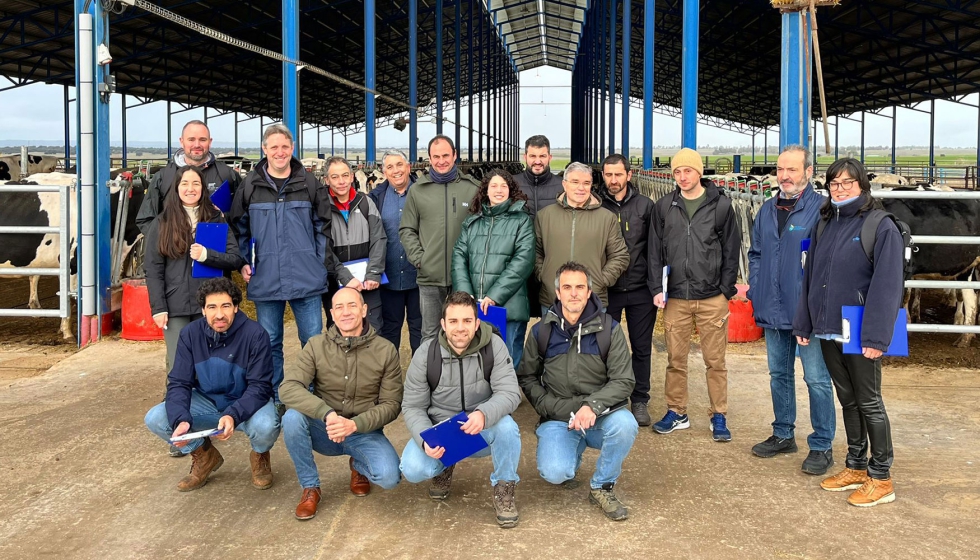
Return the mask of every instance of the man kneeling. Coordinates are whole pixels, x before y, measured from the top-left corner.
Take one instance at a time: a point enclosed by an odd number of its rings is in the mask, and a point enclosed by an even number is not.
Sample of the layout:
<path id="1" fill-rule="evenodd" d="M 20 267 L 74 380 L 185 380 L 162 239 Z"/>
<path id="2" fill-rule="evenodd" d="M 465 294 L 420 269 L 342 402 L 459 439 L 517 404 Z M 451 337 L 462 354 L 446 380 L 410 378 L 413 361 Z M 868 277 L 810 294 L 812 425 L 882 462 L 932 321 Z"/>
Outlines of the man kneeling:
<path id="1" fill-rule="evenodd" d="M 237 427 L 249 437 L 252 448 L 250 459 L 253 486 L 265 490 L 274 484 L 269 453 L 280 433 L 280 422 L 273 403 L 273 372 L 268 332 L 238 309 L 242 296 L 240 289 L 225 277 L 206 280 L 196 294 L 206 320 L 193 321 L 181 331 L 173 367 L 168 376 L 166 399 L 146 413 L 145 423 L 152 432 L 169 443 L 172 438 L 194 431 L 214 429 L 223 430 L 214 438 L 220 441 L 229 439 Z M 223 464 L 223 458 L 208 437 L 174 444 L 193 459 L 190 473 L 178 482 L 177 489 L 182 492 L 194 490 L 205 485 L 210 474 Z"/>
<path id="2" fill-rule="evenodd" d="M 570 261 L 559 268 L 555 281 L 557 301 L 539 324 L 532 327 L 532 334 L 527 340 L 518 378 L 523 392 L 541 417 L 536 433 L 538 438 L 537 459 L 540 476 L 552 484 L 560 484 L 574 479 L 586 446 L 600 450 L 594 475 L 591 480 L 590 502 L 600 507 L 608 518 L 621 521 L 628 517 L 628 511 L 612 490 L 622 470 L 622 464 L 631 449 L 638 431 L 638 424 L 626 405 L 635 383 L 631 363 L 631 355 L 620 325 L 602 311 L 600 299 L 592 292 L 592 279 L 583 265 Z"/>
<path id="3" fill-rule="evenodd" d="M 422 439 L 420 434 L 437 423 L 451 418 L 462 410 L 468 413 L 468 421 L 459 426 L 466 434 L 482 436 L 489 446 L 472 456 L 479 457 L 491 456 L 494 467 L 490 477 L 497 523 L 502 527 L 509 528 L 518 525 L 518 513 L 514 498 L 515 487 L 519 479 L 516 472 L 521 450 L 520 433 L 517 425 L 510 415 L 520 403 L 520 392 L 510 356 L 504 341 L 493 333 L 490 324 L 481 324 L 477 317 L 477 305 L 472 296 L 464 292 L 453 292 L 447 299 L 442 311 L 441 330 L 438 337 L 424 341 L 414 355 L 406 375 L 403 408 L 406 424 L 412 437 L 403 451 L 400 468 L 406 479 L 414 483 L 434 479 L 428 495 L 436 501 L 448 498 L 455 464 L 447 468 L 440 460 L 446 451 L 443 447 L 430 448 Z M 430 367 L 434 367 L 433 376 L 429 375 Z"/>
<path id="4" fill-rule="evenodd" d="M 350 491 L 356 496 L 368 496 L 371 482 L 388 490 L 400 481 L 397 453 L 383 432 L 383 427 L 394 420 L 400 412 L 403 389 L 398 353 L 392 344 L 379 336 L 366 320 L 368 308 L 360 292 L 351 288 L 342 288 L 334 294 L 330 311 L 334 324 L 323 334 L 312 337 L 300 353 L 295 367 L 286 371 L 279 393 L 282 401 L 289 409 L 282 418 L 285 445 L 295 466 L 303 492 L 295 514 L 300 521 L 315 517 L 321 495 L 319 476 L 312 451 L 328 456 L 350 455 Z"/>

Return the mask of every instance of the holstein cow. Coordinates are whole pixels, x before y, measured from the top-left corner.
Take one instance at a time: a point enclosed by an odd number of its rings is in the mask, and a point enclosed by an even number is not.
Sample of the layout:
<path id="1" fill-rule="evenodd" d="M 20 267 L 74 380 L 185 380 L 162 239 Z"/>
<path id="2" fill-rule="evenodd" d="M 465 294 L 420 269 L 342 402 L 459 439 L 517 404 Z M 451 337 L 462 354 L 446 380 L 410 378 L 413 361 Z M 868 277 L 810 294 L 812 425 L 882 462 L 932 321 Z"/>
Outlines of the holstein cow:
<path id="1" fill-rule="evenodd" d="M 60 263 L 58 234 L 0 234 L 0 267 L 11 268 L 57 268 Z M 59 193 L 19 193 L 5 192 L 0 183 L 0 223 L 29 226 L 55 226 L 61 224 Z M 134 219 L 147 187 L 144 179 L 136 178 L 130 195 L 129 208 L 124 230 L 123 263 L 140 235 Z M 69 197 L 70 219 L 71 287 L 76 285 L 77 265 L 75 261 L 77 221 L 76 192 L 72 187 Z M 44 173 L 31 176 L 18 184 L 71 185 L 76 175 L 59 173 Z M 30 276 L 29 309 L 41 308 L 37 292 L 39 276 Z M 117 187 L 110 192 L 110 214 L 112 222 L 109 230 L 114 232 L 120 191 Z M 61 332 L 65 338 L 73 338 L 70 318 L 61 321 Z"/>
<path id="2" fill-rule="evenodd" d="M 21 173 L 21 157 L 19 153 L 15 155 L 0 155 L 0 181 L 7 181 L 20 179 Z M 51 173 L 56 169 L 59 159 L 57 156 L 38 155 L 28 155 L 28 175 L 39 173 Z"/>

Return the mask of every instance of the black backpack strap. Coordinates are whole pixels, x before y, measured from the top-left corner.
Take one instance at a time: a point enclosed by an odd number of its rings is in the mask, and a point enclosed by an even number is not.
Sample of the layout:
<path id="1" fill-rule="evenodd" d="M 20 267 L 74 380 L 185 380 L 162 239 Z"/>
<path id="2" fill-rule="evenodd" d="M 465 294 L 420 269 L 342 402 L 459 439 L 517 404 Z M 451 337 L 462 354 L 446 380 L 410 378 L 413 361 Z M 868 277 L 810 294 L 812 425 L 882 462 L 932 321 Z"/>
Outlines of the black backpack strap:
<path id="1" fill-rule="evenodd" d="M 613 328 L 613 319 L 609 314 L 603 313 L 602 316 L 602 329 L 596 333 L 597 342 L 602 360 L 606 363 L 611 343 L 611 332 Z"/>
<path id="2" fill-rule="evenodd" d="M 482 362 L 483 371 L 485 380 L 490 384 L 491 375 L 493 370 L 494 364 L 493 337 L 491 337 L 491 342 L 479 349 L 479 352 Z"/>
<path id="3" fill-rule="evenodd" d="M 884 219 L 888 218 L 894 221 L 897 219 L 892 214 L 878 209 L 871 209 L 862 225 L 860 236 L 862 247 L 869 261 L 874 264 L 874 248 L 876 241 L 876 236 L 877 230 L 880 224 Z"/>
<path id="4" fill-rule="evenodd" d="M 822 234 L 824 230 L 829 222 L 829 220 L 822 218 L 820 218 L 817 223 L 816 227 L 812 235 L 811 240 L 811 245 L 809 250 L 812 255 L 814 251 L 819 238 Z"/>
<path id="5" fill-rule="evenodd" d="M 538 323 L 537 342 L 540 358 L 544 360 L 551 334 L 553 323 L 542 321 Z"/>
<path id="6" fill-rule="evenodd" d="M 728 214 L 732 206 L 731 199 L 723 193 L 720 193 L 720 198 L 716 204 L 715 219 L 715 227 L 716 233 L 721 243 L 724 244 L 724 232 Z"/>
<path id="7" fill-rule="evenodd" d="M 434 391 L 438 385 L 441 376 L 442 358 L 440 345 L 438 339 L 432 339 L 427 354 L 426 372 L 428 384 L 430 389 L 430 393 Z"/>

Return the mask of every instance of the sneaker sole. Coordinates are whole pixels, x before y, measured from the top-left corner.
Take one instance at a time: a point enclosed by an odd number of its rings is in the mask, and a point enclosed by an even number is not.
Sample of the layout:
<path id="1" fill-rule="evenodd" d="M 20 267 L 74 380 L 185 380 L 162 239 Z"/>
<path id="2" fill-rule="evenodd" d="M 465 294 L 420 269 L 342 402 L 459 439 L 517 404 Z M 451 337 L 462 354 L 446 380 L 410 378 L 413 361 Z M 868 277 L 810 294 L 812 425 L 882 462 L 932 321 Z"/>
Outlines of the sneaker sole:
<path id="1" fill-rule="evenodd" d="M 789 454 L 798 452 L 798 447 L 790 449 L 769 452 L 759 452 L 753 448 L 752 450 L 752 454 L 758 457 L 763 458 L 771 458 L 777 455 L 782 454 Z"/>
<path id="2" fill-rule="evenodd" d="M 863 482 L 861 483 L 857 483 L 845 486 L 844 487 L 832 488 L 821 486 L 822 489 L 831 492 L 841 492 L 849 490 L 855 490 L 863 486 Z"/>
<path id="3" fill-rule="evenodd" d="M 443 501 L 447 499 L 449 495 L 448 493 L 444 494 L 434 494 L 430 492 L 428 497 L 432 500 L 437 501 Z"/>
<path id="4" fill-rule="evenodd" d="M 312 519 L 316 517 L 316 513 L 313 514 L 313 515 L 305 517 L 300 517 L 302 516 L 295 515 L 296 519 L 302 521 L 306 521 Z"/>
<path id="5" fill-rule="evenodd" d="M 622 521 L 628 519 L 628 511 L 624 512 L 621 516 L 617 517 L 615 513 L 606 512 L 602 507 L 600 503 L 590 494 L 589 499 L 590 503 L 600 508 L 605 516 L 611 520 L 616 521 Z"/>
<path id="6" fill-rule="evenodd" d="M 680 423 L 673 425 L 669 430 L 663 431 L 655 426 L 653 428 L 654 431 L 661 434 L 668 434 L 676 430 L 681 430 L 690 428 L 690 423 L 689 421 Z"/>
<path id="7" fill-rule="evenodd" d="M 824 475 L 834 463 L 833 462 L 827 467 L 822 470 L 816 469 L 809 469 L 801 466 L 801 471 L 809 475 L 819 476 L 820 475 Z"/>
<path id="8" fill-rule="evenodd" d="M 851 505 L 858 507 L 872 507 L 881 504 L 889 503 L 894 502 L 896 497 L 894 492 L 887 495 L 874 502 L 857 504 L 858 503 L 847 502 Z"/>
<path id="9" fill-rule="evenodd" d="M 502 520 L 499 518 L 497 518 L 497 522 L 499 527 L 504 529 L 513 528 L 518 525 L 518 519 L 510 520 Z"/>
<path id="10" fill-rule="evenodd" d="M 726 443 L 730 442 L 732 438 L 730 437 L 732 436 L 723 437 L 725 436 L 713 436 L 713 440 L 717 442 Z"/>

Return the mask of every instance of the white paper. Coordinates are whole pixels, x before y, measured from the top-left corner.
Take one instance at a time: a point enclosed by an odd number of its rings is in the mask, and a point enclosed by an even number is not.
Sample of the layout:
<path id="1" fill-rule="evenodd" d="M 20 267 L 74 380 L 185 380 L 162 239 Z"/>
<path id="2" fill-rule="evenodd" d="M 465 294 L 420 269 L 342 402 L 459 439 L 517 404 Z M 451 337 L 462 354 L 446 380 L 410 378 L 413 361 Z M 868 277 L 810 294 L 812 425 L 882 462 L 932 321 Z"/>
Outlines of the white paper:
<path id="1" fill-rule="evenodd" d="M 170 438 L 171 443 L 172 442 L 188 441 L 192 440 L 207 437 L 214 435 L 220 434 L 223 430 L 215 429 L 211 429 L 188 433 L 183 435 Z"/>
<path id="2" fill-rule="evenodd" d="M 663 299 L 665 303 L 668 298 L 668 280 L 670 269 L 670 265 L 663 267 L 662 272 L 662 285 Z"/>
<path id="3" fill-rule="evenodd" d="M 842 319 L 842 335 L 834 339 L 836 342 L 846 343 L 850 342 L 850 321 L 847 319 Z"/>
<path id="4" fill-rule="evenodd" d="M 345 268 L 359 281 L 363 283 L 364 282 L 368 266 L 368 260 L 363 260 L 344 264 Z"/>

